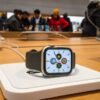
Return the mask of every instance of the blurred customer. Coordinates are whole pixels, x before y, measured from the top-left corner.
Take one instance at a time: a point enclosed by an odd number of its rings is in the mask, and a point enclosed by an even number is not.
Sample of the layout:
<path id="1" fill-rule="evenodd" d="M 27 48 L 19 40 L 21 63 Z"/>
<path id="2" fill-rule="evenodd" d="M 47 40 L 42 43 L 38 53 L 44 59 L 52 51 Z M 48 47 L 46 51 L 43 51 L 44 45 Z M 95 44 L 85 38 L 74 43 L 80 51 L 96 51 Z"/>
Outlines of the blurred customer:
<path id="1" fill-rule="evenodd" d="M 36 30 L 34 29 L 39 27 L 36 26 L 41 26 L 43 29 L 39 29 L 42 30 L 44 30 L 44 27 L 46 23 L 45 19 L 43 17 L 42 19 L 41 11 L 39 9 L 35 9 L 37 10 L 34 10 L 34 16 L 31 21 L 31 25 L 33 26 L 32 30 Z"/>
<path id="2" fill-rule="evenodd" d="M 85 13 L 85 19 L 83 20 L 81 25 L 83 29 L 82 34 L 83 32 L 83 36 L 96 36 L 97 30 L 98 29 L 100 29 L 100 1 L 91 1 L 88 6 L 87 9 L 87 11 Z"/>
<path id="3" fill-rule="evenodd" d="M 6 22 L 7 20 L 6 12 L 2 12 L 0 18 L 0 30 L 6 30 L 7 28 Z"/>
<path id="4" fill-rule="evenodd" d="M 8 27 L 9 31 L 23 31 L 22 20 L 22 14 L 23 14 L 21 10 L 16 9 L 15 11 L 14 9 L 14 15 L 9 18 L 7 22 L 8 23 Z"/>
<path id="5" fill-rule="evenodd" d="M 28 12 L 24 11 L 23 13 L 22 20 L 23 27 L 25 31 L 28 31 L 30 26 L 30 23 L 29 18 L 30 14 Z"/>
<path id="6" fill-rule="evenodd" d="M 49 22 L 49 25 L 51 29 L 51 31 L 64 31 L 69 25 L 68 21 L 67 21 L 63 18 L 60 17 L 59 13 L 59 9 L 57 8 L 56 7 L 53 11 L 53 15 L 50 17 L 52 17 Z"/>
<path id="7" fill-rule="evenodd" d="M 64 31 L 69 32 L 73 32 L 73 28 L 72 23 L 70 19 L 71 18 L 69 18 L 67 13 L 66 13 L 62 15 L 64 16 L 63 17 L 67 22 L 68 20 L 69 26 L 67 27 L 66 28 Z"/>
<path id="8" fill-rule="evenodd" d="M 2 28 L 3 24 L 1 18 L 0 19 L 0 30 L 3 30 L 3 26 Z"/>

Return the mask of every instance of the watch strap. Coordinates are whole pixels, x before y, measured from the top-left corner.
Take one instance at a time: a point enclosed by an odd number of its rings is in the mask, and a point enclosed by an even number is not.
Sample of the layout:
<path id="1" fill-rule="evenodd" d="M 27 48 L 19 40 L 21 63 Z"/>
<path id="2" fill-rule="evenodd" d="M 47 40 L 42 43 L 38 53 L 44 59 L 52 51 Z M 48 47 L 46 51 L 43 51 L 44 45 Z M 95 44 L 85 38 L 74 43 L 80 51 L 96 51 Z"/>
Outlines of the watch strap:
<path id="1" fill-rule="evenodd" d="M 75 57 L 76 59 L 75 55 L 76 56 L 74 52 L 72 52 L 72 67 L 74 70 L 75 67 L 76 61 Z"/>
<path id="2" fill-rule="evenodd" d="M 33 50 L 30 51 L 26 53 L 26 67 L 31 70 L 36 70 L 41 72 L 41 63 L 42 59 L 41 61 L 42 51 L 37 51 L 33 49 Z M 75 54 L 76 53 L 72 52 L 72 68 L 75 68 Z"/>
<path id="3" fill-rule="evenodd" d="M 31 70 L 31 69 L 34 70 L 41 71 L 41 56 L 42 52 L 41 54 L 42 51 L 30 50 L 32 51 L 27 52 L 26 55 L 26 67 Z"/>

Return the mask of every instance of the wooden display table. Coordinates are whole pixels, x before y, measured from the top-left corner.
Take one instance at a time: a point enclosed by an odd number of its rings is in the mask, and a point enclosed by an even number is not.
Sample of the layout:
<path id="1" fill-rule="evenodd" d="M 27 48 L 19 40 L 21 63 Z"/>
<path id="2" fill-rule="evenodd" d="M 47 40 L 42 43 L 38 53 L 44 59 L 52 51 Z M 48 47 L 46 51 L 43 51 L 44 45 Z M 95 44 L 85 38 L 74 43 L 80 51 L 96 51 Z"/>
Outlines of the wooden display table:
<path id="1" fill-rule="evenodd" d="M 23 32 L 14 32 L 4 31 L 0 31 L 0 34 L 5 37 L 12 38 L 19 38 Z M 57 33 L 65 35 L 67 37 L 81 37 L 82 34 L 79 32 L 57 32 Z M 53 33 L 56 33 L 51 31 L 50 32 L 40 31 L 41 32 L 37 31 L 39 32 L 32 31 L 28 31 L 25 33 L 29 33 L 38 34 L 36 33 L 41 34 L 49 34 L 51 37 Z"/>
<path id="2" fill-rule="evenodd" d="M 55 37 L 51 38 L 49 39 L 51 40 L 39 41 L 24 41 L 14 38 L 11 39 L 7 38 L 7 41 L 9 41 L 14 44 L 16 44 L 21 48 L 17 48 L 17 50 L 19 50 L 24 56 L 26 52 L 32 49 L 36 49 L 38 50 L 42 49 L 45 45 L 51 45 L 49 44 L 58 45 L 63 45 L 71 48 L 76 54 L 76 63 L 80 64 L 81 65 L 85 66 L 100 72 L 100 41 L 98 41 L 94 38 L 70 38 L 66 39 Z M 88 99 L 93 100 L 99 100 L 100 98 L 100 91 L 93 91 L 95 92 L 90 92 L 78 94 L 67 96 L 60 97 L 49 99 L 52 100 L 90 100 Z M 0 52 L 0 64 L 14 63 L 19 62 L 23 62 L 23 60 L 19 57 L 21 56 L 15 55 L 17 54 L 12 51 L 8 49 L 3 48 Z M 0 100 L 4 100 L 4 98 L 2 93 L 0 90 Z M 84 74 L 86 74 L 85 72 Z"/>

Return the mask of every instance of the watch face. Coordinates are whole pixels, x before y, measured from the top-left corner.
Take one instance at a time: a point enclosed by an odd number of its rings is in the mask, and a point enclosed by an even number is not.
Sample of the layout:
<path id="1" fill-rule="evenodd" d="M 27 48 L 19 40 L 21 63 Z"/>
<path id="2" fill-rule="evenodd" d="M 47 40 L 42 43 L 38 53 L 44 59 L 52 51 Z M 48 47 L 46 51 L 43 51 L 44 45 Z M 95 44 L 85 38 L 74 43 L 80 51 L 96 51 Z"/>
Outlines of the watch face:
<path id="1" fill-rule="evenodd" d="M 44 70 L 47 75 L 51 75 L 56 74 L 58 75 L 63 74 L 67 74 L 71 72 L 72 68 L 72 51 L 70 49 L 66 48 L 49 48 L 45 50 L 44 55 Z"/>

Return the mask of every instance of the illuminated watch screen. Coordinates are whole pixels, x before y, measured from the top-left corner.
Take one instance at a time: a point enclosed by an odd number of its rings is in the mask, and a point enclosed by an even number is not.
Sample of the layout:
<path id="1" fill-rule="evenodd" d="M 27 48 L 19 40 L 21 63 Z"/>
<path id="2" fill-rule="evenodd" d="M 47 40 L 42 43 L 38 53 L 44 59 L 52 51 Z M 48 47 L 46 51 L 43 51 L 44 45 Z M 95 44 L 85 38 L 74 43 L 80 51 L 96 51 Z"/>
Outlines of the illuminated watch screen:
<path id="1" fill-rule="evenodd" d="M 63 74 L 70 73 L 72 69 L 72 51 L 70 49 L 64 48 L 50 48 L 46 50 L 45 53 L 45 70 L 47 74 L 60 74 L 58 73 Z"/>

